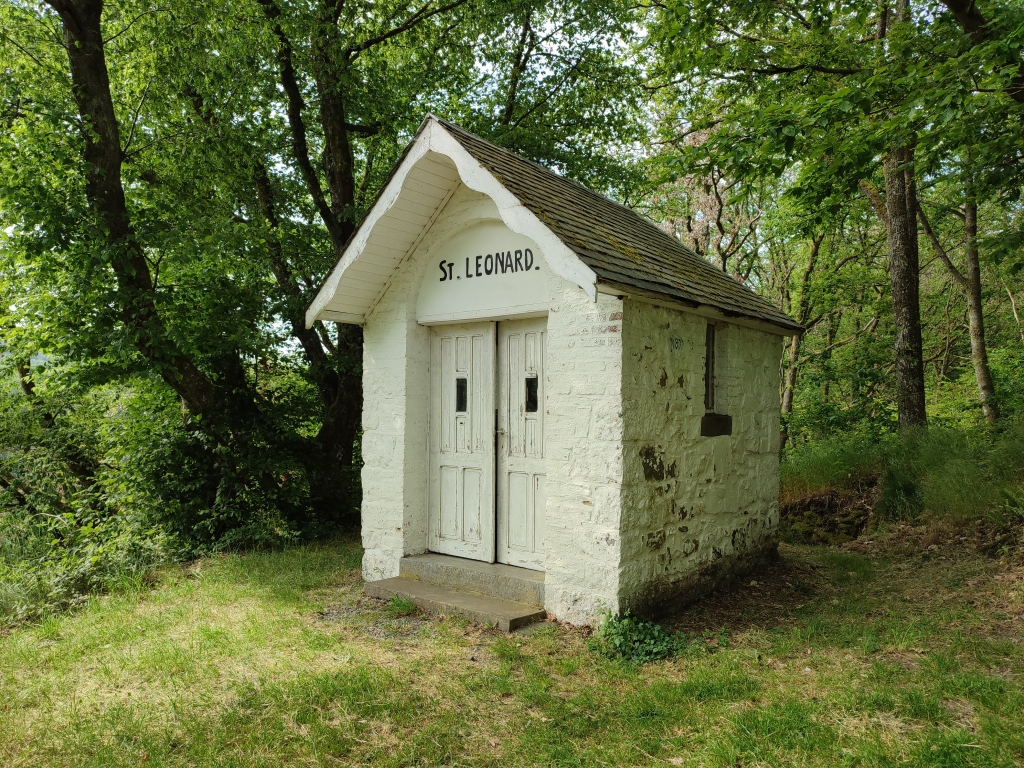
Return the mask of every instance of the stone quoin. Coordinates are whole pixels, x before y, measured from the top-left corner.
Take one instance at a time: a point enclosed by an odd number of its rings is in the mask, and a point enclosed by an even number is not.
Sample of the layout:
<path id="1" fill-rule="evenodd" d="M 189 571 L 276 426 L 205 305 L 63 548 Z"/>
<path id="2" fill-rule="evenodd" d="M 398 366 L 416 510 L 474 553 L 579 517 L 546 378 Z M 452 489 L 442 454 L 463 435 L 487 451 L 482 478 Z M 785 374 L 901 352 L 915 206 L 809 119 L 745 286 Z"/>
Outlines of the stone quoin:
<path id="1" fill-rule="evenodd" d="M 369 594 L 408 593 L 430 610 L 459 603 L 464 614 L 511 628 L 545 614 L 576 624 L 594 623 L 605 612 L 655 616 L 693 600 L 724 581 L 754 569 L 774 554 L 778 507 L 779 363 L 783 338 L 800 330 L 791 318 L 630 210 L 434 116 L 428 116 L 393 171 L 389 181 L 307 310 L 306 321 L 353 323 L 363 326 L 363 572 Z"/>

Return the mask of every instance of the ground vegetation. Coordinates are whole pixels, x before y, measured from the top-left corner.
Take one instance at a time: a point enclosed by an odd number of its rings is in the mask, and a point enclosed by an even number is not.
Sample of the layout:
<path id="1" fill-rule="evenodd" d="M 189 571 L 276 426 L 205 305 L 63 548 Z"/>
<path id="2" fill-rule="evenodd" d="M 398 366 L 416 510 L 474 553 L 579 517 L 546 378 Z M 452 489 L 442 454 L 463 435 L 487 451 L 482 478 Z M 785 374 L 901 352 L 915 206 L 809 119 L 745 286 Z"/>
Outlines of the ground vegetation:
<path id="1" fill-rule="evenodd" d="M 609 657 L 596 650 L 586 631 L 549 624 L 511 635 L 361 597 L 360 547 L 351 539 L 272 552 L 224 554 L 157 571 L 154 588 L 125 590 L 91 599 L 80 610 L 0 635 L 0 752 L 9 766 L 404 765 L 526 766 L 541 765 L 857 765 L 1014 766 L 1024 759 L 1024 656 L 1020 642 L 1024 612 L 1024 552 L 1020 536 L 996 558 L 977 551 L 972 540 L 934 527 L 902 525 L 838 548 L 782 545 L 780 562 L 677 617 L 657 637 L 686 638 L 686 648 L 657 660 Z M 620 626 L 616 636 L 641 635 L 640 649 L 650 649 L 653 632 Z"/>

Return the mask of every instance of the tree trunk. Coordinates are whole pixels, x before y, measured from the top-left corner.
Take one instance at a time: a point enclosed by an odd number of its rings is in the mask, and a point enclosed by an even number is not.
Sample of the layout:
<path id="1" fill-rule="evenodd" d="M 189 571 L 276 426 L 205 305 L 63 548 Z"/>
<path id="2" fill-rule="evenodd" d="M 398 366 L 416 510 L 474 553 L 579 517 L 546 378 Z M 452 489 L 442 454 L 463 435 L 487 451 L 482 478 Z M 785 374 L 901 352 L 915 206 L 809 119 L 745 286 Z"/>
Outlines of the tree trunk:
<path id="1" fill-rule="evenodd" d="M 896 333 L 895 350 L 898 423 L 900 430 L 927 426 L 919 289 L 919 250 L 917 229 L 915 172 L 913 167 L 914 149 L 909 145 L 890 151 L 883 160 L 886 194 L 887 238 L 894 318 Z"/>
<path id="2" fill-rule="evenodd" d="M 352 463 L 354 443 L 361 424 L 362 393 L 361 376 L 362 328 L 356 325 L 336 323 L 338 335 L 337 355 L 338 359 L 338 395 L 329 408 L 317 437 L 318 441 L 332 458 L 347 466 Z"/>
<path id="3" fill-rule="evenodd" d="M 330 406 L 338 395 L 337 378 L 315 329 L 306 329 L 305 324 L 303 294 L 284 255 L 279 238 L 279 220 L 275 198 L 266 166 L 261 162 L 256 162 L 254 170 L 254 178 L 259 206 L 264 218 L 275 234 L 268 242 L 271 258 L 271 267 L 280 290 L 288 297 L 288 318 L 292 335 L 301 345 L 310 366 L 310 373 L 326 408 Z"/>
<path id="4" fill-rule="evenodd" d="M 792 413 L 794 391 L 797 378 L 798 359 L 802 338 L 802 333 L 796 332 L 792 337 L 788 346 L 788 365 L 785 377 L 781 408 L 783 426 L 780 435 L 780 452 L 784 449 L 789 440 L 790 433 L 789 429 L 788 418 Z"/>
<path id="5" fill-rule="evenodd" d="M 1022 343 L 1024 343 L 1024 324 L 1021 323 L 1021 320 L 1013 293 L 1003 280 L 1001 281 L 1006 292 L 1010 303 L 1012 313 L 1018 328 Z"/>
<path id="6" fill-rule="evenodd" d="M 999 411 L 996 400 L 995 389 L 988 361 L 983 312 L 982 286 L 979 253 L 977 243 L 977 204 L 972 198 L 968 181 L 968 198 L 965 208 L 966 235 L 965 239 L 967 267 L 965 288 L 967 292 L 969 328 L 972 357 L 980 400 L 986 421 L 993 425 L 999 418 Z"/>
<path id="7" fill-rule="evenodd" d="M 968 306 L 968 322 L 973 366 L 984 416 L 989 423 L 994 423 L 1000 418 L 993 381 L 988 361 L 985 336 L 980 261 L 977 243 L 977 205 L 973 198 L 973 185 L 969 176 L 966 181 L 967 200 L 964 207 L 966 272 L 961 272 L 953 262 L 934 232 L 923 208 L 919 208 L 918 215 L 923 229 L 940 261 L 945 265 L 953 280 L 966 294 Z"/>
<path id="8" fill-rule="evenodd" d="M 105 58 L 101 21 L 103 0 L 48 0 L 61 19 L 70 68 L 73 93 L 83 125 L 84 157 L 86 168 L 86 197 L 93 212 L 102 223 L 110 255 L 110 265 L 117 279 L 119 307 L 124 322 L 141 354 L 179 396 L 192 414 L 203 416 L 208 424 L 216 422 L 218 414 L 215 390 L 210 380 L 176 345 L 157 308 L 151 273 L 143 251 L 135 236 L 127 208 L 122 181 L 122 151 Z"/>
<path id="9" fill-rule="evenodd" d="M 335 258 L 339 260 L 356 225 L 356 185 L 351 132 L 372 136 L 381 126 L 356 126 L 347 121 L 344 81 L 348 59 L 339 37 L 337 18 L 343 6 L 338 0 L 322 0 L 311 41 L 311 68 L 316 89 L 319 122 L 323 131 L 322 169 L 327 183 L 326 196 L 309 154 L 303 110 L 305 106 L 293 61 L 292 46 L 280 22 L 281 11 L 275 0 L 259 0 L 277 40 L 279 75 L 288 100 L 287 116 L 292 136 L 292 148 L 306 186 L 329 233 Z M 355 441 L 361 424 L 362 392 L 361 386 L 362 330 L 357 326 L 337 324 L 338 341 L 331 364 L 314 332 L 304 329 L 304 317 L 290 318 L 293 334 L 305 348 L 324 405 L 323 418 L 316 439 L 317 453 L 308 457 L 311 484 L 316 504 L 337 509 L 344 506 L 352 489 L 347 486 L 349 479 L 343 469 L 353 465 Z M 285 291 L 290 281 L 284 256 L 272 250 L 275 275 Z M 265 217 L 275 227 L 276 213 L 261 201 Z M 269 179 L 257 181 L 261 196 L 269 198 Z"/>
<path id="10" fill-rule="evenodd" d="M 789 439 L 789 430 L 787 417 L 792 413 L 794 393 L 799 363 L 799 352 L 805 330 L 794 334 L 790 341 L 789 348 L 789 358 L 782 398 L 783 429 L 780 435 L 780 451 L 784 448 Z M 811 277 L 815 268 L 817 259 L 825 235 L 821 235 L 812 238 L 811 247 L 806 265 L 801 278 L 801 282 L 798 314 L 796 319 L 802 326 L 806 324 L 810 315 L 811 305 L 809 288 Z"/>
<path id="11" fill-rule="evenodd" d="M 268 243 L 271 256 L 271 267 L 280 288 L 289 300 L 287 304 L 292 335 L 300 342 L 310 368 L 310 375 L 317 387 L 323 406 L 321 426 L 316 437 L 318 449 L 306 456 L 305 460 L 311 471 L 310 477 L 315 503 L 337 509 L 345 506 L 349 480 L 339 468 L 352 466 L 354 444 L 360 423 L 362 396 L 358 367 L 351 364 L 361 356 L 361 327 L 338 325 L 338 344 L 333 348 L 335 360 L 331 360 L 317 331 L 305 328 L 303 294 L 284 255 L 278 235 L 279 219 L 273 190 L 265 164 L 257 162 L 254 171 L 258 202 L 264 218 L 275 233 Z"/>

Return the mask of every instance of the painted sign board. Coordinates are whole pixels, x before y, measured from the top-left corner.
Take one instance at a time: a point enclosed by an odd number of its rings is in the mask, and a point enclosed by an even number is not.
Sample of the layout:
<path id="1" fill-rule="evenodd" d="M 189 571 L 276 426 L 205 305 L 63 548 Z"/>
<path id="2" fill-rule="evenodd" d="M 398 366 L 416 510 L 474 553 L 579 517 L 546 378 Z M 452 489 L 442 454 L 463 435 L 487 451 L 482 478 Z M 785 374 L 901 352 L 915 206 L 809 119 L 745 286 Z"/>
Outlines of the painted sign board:
<path id="1" fill-rule="evenodd" d="M 528 238 L 513 232 L 497 219 L 472 224 L 456 233 L 433 253 L 420 288 L 417 305 L 417 320 L 422 323 L 439 323 L 478 319 L 546 314 L 549 301 L 548 268 L 536 243 Z"/>

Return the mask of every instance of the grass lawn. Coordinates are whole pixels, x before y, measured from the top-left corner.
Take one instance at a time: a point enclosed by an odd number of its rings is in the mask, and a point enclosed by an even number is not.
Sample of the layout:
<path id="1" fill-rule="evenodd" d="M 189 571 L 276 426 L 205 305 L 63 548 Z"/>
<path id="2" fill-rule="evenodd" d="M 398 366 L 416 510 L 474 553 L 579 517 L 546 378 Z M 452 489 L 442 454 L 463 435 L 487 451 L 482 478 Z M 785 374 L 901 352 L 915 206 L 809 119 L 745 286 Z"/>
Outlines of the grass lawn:
<path id="1" fill-rule="evenodd" d="M 729 638 L 720 649 L 638 667 L 609 661 L 588 650 L 584 632 L 551 625 L 510 637 L 451 619 L 390 615 L 387 606 L 361 597 L 358 542 L 342 541 L 280 552 L 218 557 L 164 572 L 152 590 L 95 598 L 79 612 L 0 636 L 0 764 L 5 766 L 664 765 L 701 766 L 808 765 L 1010 766 L 1024 764 L 1024 568 L 950 546 L 843 550 L 784 546 L 778 566 L 678 616 L 675 627 Z"/>

